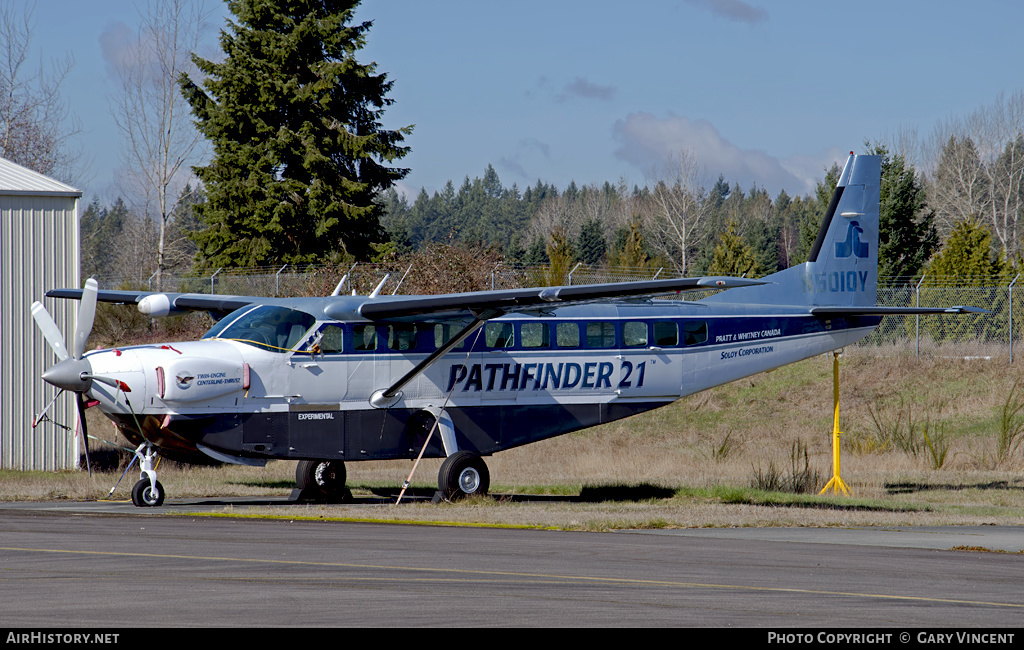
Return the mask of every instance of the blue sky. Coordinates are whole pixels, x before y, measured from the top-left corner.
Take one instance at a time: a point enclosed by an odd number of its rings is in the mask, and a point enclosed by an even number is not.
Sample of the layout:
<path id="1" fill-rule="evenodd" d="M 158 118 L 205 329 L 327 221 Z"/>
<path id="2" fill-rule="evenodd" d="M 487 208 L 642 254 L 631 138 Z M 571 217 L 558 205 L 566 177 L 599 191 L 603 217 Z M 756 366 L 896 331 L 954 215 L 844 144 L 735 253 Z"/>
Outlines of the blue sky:
<path id="1" fill-rule="evenodd" d="M 479 176 L 493 163 L 504 185 L 523 188 L 540 180 L 557 185 L 614 182 L 643 185 L 653 167 L 684 146 L 696 152 L 712 182 L 720 174 L 746 188 L 757 183 L 773 193 L 807 194 L 828 165 L 869 140 L 883 140 L 900 129 L 914 128 L 925 138 L 940 120 L 966 114 L 1022 87 L 1024 2 L 901 2 L 865 0 L 855 3 L 800 1 L 767 3 L 760 0 L 649 0 L 637 3 L 520 0 L 516 2 L 365 0 L 357 18 L 374 22 L 362 60 L 372 61 L 395 82 L 385 127 L 416 126 L 406 142 L 413 150 L 400 164 L 412 168 L 402 187 L 414 197 L 422 186 L 432 193 L 448 182 Z M 89 163 L 75 183 L 88 194 L 110 202 L 116 195 L 119 137 L 107 98 L 117 85 L 102 44 L 121 29 L 133 31 L 138 18 L 134 3 L 126 0 L 38 0 L 33 45 L 46 58 L 72 54 L 76 62 L 64 89 L 84 130 L 78 142 Z M 227 13 L 222 3 L 208 2 L 214 13 L 208 31 L 209 57 L 217 54 L 216 37 Z"/>

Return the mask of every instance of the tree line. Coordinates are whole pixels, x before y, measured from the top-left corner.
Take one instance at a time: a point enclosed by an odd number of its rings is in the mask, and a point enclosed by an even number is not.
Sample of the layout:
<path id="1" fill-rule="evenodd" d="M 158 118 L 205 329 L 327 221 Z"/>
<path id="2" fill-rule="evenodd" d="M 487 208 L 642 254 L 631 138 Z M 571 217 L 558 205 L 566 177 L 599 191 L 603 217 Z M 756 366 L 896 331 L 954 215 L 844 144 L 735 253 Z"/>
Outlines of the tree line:
<path id="1" fill-rule="evenodd" d="M 392 187 L 378 195 L 381 237 L 364 261 L 425 264 L 430 255 L 471 260 L 475 254 L 441 251 L 441 246 L 473 252 L 491 268 L 498 262 L 514 266 L 548 268 L 552 278 L 561 278 L 578 262 L 593 268 L 624 268 L 689 275 L 743 275 L 757 277 L 806 261 L 841 170 L 837 165 L 824 171 L 814 193 L 791 197 L 784 189 L 772 198 L 763 187 L 743 188 L 721 176 L 707 188 L 672 169 L 673 174 L 643 186 L 608 183 L 578 187 L 574 182 L 563 189 L 542 181 L 521 190 L 516 184 L 506 187 L 491 164 L 480 177 L 465 177 L 458 189 L 451 181 L 432 195 L 423 190 L 411 201 Z M 955 278 L 1011 278 L 1016 265 L 978 211 L 965 211 L 960 218 L 949 218 L 952 210 L 961 208 L 930 197 L 941 193 L 938 184 L 947 178 L 953 149 L 947 148 L 936 169 L 947 176 L 930 177 L 914 167 L 903 154 L 890 152 L 886 144 L 866 144 L 866 151 L 882 156 L 879 265 L 881 282 L 908 282 L 923 275 L 937 282 Z M 104 207 L 94 198 L 82 217 L 83 271 L 109 277 L 135 273 L 137 283 L 153 267 L 151 255 L 157 234 L 153 221 L 131 211 L 121 200 Z M 177 199 L 167 238 L 166 268 L 182 272 L 191 268 L 202 255 L 194 237 L 203 228 L 195 208 L 205 200 L 201 187 L 188 186 Z M 310 263 L 356 261 L 354 256 L 344 260 L 321 258 Z"/>
<path id="2" fill-rule="evenodd" d="M 685 151 L 642 187 L 609 183 L 580 187 L 572 183 L 563 190 L 542 181 L 521 191 L 517 186 L 503 187 L 492 165 L 473 181 L 466 177 L 457 192 L 452 182 L 431 196 L 424 190 L 411 202 L 391 188 L 381 198 L 386 209 L 383 223 L 394 252 L 420 250 L 431 243 L 497 248 L 514 265 L 562 267 L 582 263 L 592 266 L 665 269 L 681 275 L 740 275 L 759 277 L 806 261 L 841 172 L 837 164 L 824 171 L 813 193 L 792 197 L 783 189 L 774 198 L 762 187 L 743 188 L 720 175 L 712 185 L 700 182 L 698 161 Z M 882 158 L 879 261 L 882 282 L 905 282 L 921 276 L 988 278 L 1007 274 L 1016 267 L 1018 256 L 1007 252 L 975 209 L 953 219 L 937 187 L 947 176 L 951 153 L 945 152 L 932 176 L 916 168 L 904 152 L 891 151 L 888 144 L 865 142 L 865 150 Z M 975 159 L 976 166 L 1005 165 L 1006 154 L 990 163 Z M 944 187 L 948 195 L 958 196 L 957 192 Z"/>

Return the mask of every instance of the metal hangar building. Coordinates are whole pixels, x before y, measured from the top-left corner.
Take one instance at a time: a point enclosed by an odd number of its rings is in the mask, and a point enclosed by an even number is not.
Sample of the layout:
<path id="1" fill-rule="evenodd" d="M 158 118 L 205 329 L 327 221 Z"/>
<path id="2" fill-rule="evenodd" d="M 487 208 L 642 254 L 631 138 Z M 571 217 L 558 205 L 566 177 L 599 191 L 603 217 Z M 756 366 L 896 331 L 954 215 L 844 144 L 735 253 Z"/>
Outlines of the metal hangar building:
<path id="1" fill-rule="evenodd" d="M 33 420 L 56 396 L 58 390 L 41 380 L 41 373 L 56 361 L 56 357 L 36 327 L 31 314 L 31 302 L 44 300 L 44 293 L 51 288 L 80 287 L 80 238 L 78 206 L 82 192 L 0 157 L 0 469 L 47 470 L 75 468 L 78 464 L 79 438 L 72 434 L 77 424 L 77 411 L 73 396 L 65 394 L 50 408 L 47 418 L 33 429 Z M 46 307 L 66 338 L 73 333 L 77 301 L 46 301 Z"/>

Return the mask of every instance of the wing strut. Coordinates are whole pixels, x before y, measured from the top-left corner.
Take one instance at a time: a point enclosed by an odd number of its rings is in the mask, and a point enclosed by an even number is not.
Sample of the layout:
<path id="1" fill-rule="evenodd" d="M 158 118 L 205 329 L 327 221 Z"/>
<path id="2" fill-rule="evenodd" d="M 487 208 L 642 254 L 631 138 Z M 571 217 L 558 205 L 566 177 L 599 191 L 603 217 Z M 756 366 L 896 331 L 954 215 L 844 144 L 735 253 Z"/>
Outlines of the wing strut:
<path id="1" fill-rule="evenodd" d="M 401 389 L 438 360 L 449 351 L 457 346 L 485 322 L 503 314 L 500 310 L 489 309 L 474 314 L 474 319 L 450 340 L 439 347 L 427 357 L 389 387 L 387 389 L 375 391 L 370 398 L 370 404 L 377 408 L 389 408 L 401 398 Z"/>

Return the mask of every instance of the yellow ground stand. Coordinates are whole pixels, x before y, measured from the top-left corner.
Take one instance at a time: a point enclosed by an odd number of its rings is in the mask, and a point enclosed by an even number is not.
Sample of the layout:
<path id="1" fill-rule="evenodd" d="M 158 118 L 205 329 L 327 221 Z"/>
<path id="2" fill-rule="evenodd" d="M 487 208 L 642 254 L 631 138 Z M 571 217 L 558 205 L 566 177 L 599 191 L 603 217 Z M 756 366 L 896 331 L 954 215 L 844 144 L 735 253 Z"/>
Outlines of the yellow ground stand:
<path id="1" fill-rule="evenodd" d="M 840 440 L 839 417 L 839 368 L 838 363 L 839 351 L 833 351 L 833 385 L 834 407 L 833 450 L 833 476 L 819 494 L 823 494 L 832 489 L 835 494 L 842 493 L 849 496 L 850 492 L 847 486 L 840 476 Z"/>

